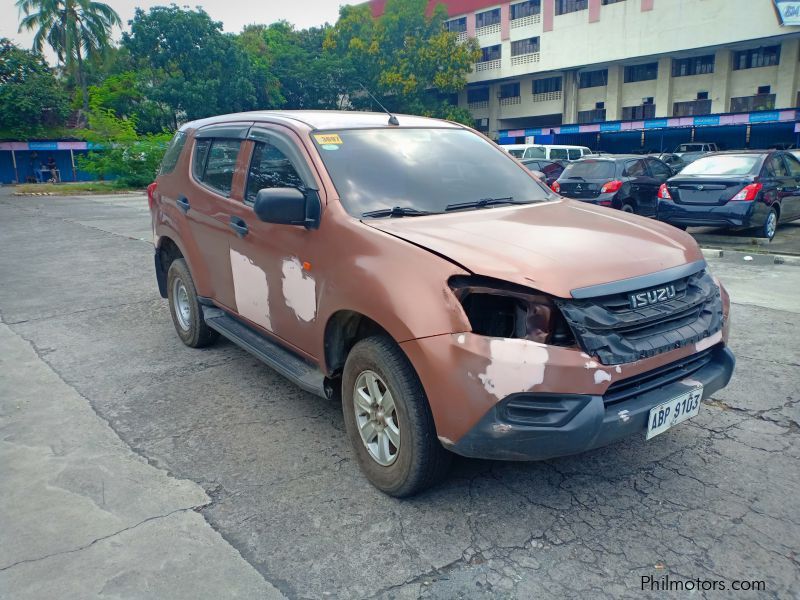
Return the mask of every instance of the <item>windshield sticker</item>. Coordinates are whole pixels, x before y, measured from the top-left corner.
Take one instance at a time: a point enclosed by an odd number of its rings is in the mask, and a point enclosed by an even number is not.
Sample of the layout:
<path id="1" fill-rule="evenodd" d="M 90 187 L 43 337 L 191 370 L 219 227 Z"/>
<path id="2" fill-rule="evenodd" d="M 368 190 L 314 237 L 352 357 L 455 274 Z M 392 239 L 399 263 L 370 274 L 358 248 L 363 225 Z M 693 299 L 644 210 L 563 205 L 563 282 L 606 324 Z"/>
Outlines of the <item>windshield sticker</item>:
<path id="1" fill-rule="evenodd" d="M 322 149 L 330 151 L 331 150 L 337 150 L 339 149 L 339 145 L 333 144 L 326 144 L 321 146 Z"/>
<path id="2" fill-rule="evenodd" d="M 319 144 L 324 146 L 329 145 L 341 145 L 343 142 L 338 134 L 315 134 L 314 137 Z"/>

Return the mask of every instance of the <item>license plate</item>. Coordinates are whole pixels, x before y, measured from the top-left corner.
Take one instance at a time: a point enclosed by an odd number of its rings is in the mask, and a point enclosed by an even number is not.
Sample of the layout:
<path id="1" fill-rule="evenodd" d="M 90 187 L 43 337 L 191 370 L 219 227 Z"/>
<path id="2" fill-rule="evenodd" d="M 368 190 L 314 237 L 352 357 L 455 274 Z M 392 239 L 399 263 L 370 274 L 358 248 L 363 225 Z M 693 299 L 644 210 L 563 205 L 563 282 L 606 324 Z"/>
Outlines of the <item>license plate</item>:
<path id="1" fill-rule="evenodd" d="M 649 413 L 649 419 L 646 439 L 649 439 L 666 431 L 672 427 L 698 414 L 703 394 L 703 387 L 700 386 L 678 396 L 651 409 Z"/>

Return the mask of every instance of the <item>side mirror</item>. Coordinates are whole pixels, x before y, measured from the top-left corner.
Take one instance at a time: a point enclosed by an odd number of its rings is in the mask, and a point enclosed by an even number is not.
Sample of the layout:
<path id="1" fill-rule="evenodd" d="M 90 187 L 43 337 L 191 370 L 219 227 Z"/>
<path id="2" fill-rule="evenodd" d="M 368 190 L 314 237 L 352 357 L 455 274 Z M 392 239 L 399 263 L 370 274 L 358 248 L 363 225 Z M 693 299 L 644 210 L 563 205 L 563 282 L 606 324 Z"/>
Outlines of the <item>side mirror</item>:
<path id="1" fill-rule="evenodd" d="M 308 228 L 318 228 L 320 211 L 318 196 L 313 190 L 309 191 L 308 196 L 296 188 L 265 188 L 258 191 L 254 206 L 254 212 L 260 220 L 269 223 L 304 226 Z"/>

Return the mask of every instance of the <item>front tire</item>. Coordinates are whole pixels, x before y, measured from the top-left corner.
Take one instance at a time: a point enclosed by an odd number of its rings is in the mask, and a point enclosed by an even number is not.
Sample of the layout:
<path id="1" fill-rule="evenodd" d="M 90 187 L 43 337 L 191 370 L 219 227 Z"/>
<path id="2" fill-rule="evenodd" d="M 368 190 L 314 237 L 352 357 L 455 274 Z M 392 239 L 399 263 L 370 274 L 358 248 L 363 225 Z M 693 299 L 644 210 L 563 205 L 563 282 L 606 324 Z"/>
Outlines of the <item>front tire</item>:
<path id="1" fill-rule="evenodd" d="M 396 497 L 411 496 L 436 483 L 445 475 L 452 455 L 442 447 L 437 437 L 432 415 L 422 384 L 408 359 L 394 341 L 385 336 L 374 336 L 359 341 L 350 352 L 345 363 L 342 380 L 342 405 L 346 430 L 361 470 L 373 486 L 387 494 Z"/>
<path id="2" fill-rule="evenodd" d="M 184 259 L 180 258 L 172 262 L 168 271 L 167 282 L 168 298 L 172 320 L 178 335 L 185 345 L 195 348 L 207 346 L 213 343 L 219 336 L 218 332 L 208 327 L 203 318 L 202 311 L 191 275 Z"/>

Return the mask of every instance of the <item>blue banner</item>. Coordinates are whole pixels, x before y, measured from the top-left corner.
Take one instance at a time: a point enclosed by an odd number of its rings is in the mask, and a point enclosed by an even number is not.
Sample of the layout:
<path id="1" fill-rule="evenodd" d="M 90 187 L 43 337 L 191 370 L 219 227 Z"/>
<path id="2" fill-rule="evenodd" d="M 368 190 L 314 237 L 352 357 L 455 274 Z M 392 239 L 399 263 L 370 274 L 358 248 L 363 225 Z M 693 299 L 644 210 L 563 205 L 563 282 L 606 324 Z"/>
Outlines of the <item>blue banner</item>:
<path id="1" fill-rule="evenodd" d="M 720 124 L 720 119 L 719 115 L 714 115 L 710 116 L 695 116 L 692 123 L 696 126 L 715 126 Z"/>
<path id="2" fill-rule="evenodd" d="M 579 133 L 579 125 L 565 125 L 567 126 L 562 125 L 560 129 L 560 133 L 562 134 L 566 134 Z"/>
<path id="3" fill-rule="evenodd" d="M 749 118 L 749 123 L 757 123 L 773 121 L 779 121 L 779 111 L 765 111 L 761 112 L 750 113 Z"/>
<path id="4" fill-rule="evenodd" d="M 621 123 L 618 122 L 614 123 L 600 123 L 600 132 L 610 132 L 621 131 Z"/>
<path id="5" fill-rule="evenodd" d="M 29 150 L 36 151 L 57 150 L 57 142 L 53 141 L 54 142 L 28 142 L 28 146 Z"/>
<path id="6" fill-rule="evenodd" d="M 649 129 L 664 128 L 668 127 L 668 120 L 665 118 L 661 119 L 657 119 L 645 121 L 644 126 L 645 129 Z"/>

